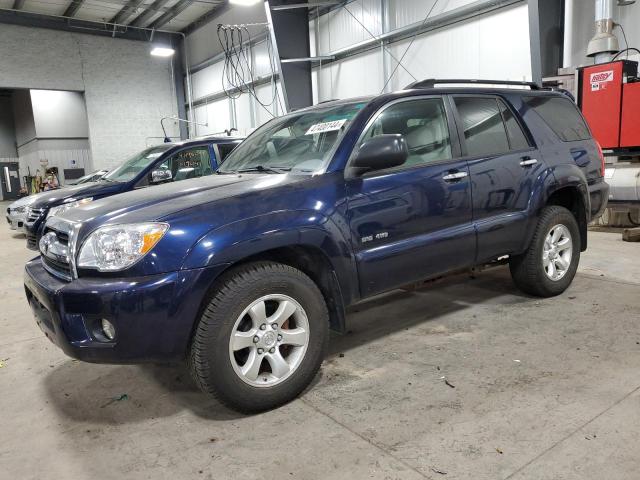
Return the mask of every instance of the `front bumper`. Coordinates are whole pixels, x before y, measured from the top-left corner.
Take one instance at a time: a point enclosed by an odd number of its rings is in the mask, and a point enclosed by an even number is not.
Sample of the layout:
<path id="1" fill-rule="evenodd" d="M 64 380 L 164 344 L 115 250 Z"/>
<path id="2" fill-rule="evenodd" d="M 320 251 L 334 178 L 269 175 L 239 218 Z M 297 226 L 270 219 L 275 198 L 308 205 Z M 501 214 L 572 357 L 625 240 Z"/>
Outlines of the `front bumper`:
<path id="1" fill-rule="evenodd" d="M 39 257 L 27 263 L 24 276 L 25 292 L 37 324 L 48 338 L 68 355 L 79 360 L 98 363 L 131 363 L 175 361 L 185 358 L 192 331 L 200 309 L 200 305 L 212 281 L 223 270 L 222 266 L 174 272 L 135 278 L 105 278 L 77 279 L 69 283 L 59 279 L 46 272 Z M 101 324 L 103 317 L 115 325 L 116 337 L 110 342 L 102 333 Z"/>
<path id="2" fill-rule="evenodd" d="M 6 214 L 6 219 L 11 229 L 12 230 L 16 230 L 19 232 L 24 233 L 25 229 L 26 215 L 22 214 L 18 214 L 11 212 Z"/>

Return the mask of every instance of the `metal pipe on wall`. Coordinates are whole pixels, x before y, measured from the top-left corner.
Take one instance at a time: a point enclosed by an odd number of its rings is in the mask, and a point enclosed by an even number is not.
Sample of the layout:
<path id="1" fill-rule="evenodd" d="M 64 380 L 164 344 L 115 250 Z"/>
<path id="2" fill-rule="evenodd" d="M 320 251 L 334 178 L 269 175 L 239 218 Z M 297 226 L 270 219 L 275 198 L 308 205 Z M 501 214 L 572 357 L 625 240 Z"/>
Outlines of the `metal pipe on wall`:
<path id="1" fill-rule="evenodd" d="M 603 63 L 611 60 L 613 54 L 619 51 L 619 45 L 617 37 L 613 33 L 614 24 L 613 19 L 613 0 L 595 0 L 595 25 L 596 33 L 589 43 L 587 50 L 587 56 L 591 57 L 595 57 L 595 63 Z"/>
<path id="2" fill-rule="evenodd" d="M 563 68 L 569 68 L 573 66 L 573 33 L 574 11 L 574 0 L 565 0 L 564 32 L 563 55 Z"/>

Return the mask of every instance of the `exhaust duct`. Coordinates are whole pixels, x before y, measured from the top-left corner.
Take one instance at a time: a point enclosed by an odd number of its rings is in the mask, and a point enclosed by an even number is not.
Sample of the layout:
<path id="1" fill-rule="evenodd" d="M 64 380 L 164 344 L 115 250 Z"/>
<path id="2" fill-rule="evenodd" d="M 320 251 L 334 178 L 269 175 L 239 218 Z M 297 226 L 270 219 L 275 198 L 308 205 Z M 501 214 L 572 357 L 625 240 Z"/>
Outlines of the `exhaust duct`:
<path id="1" fill-rule="evenodd" d="M 613 19 L 613 0 L 596 0 L 595 5 L 595 26 L 596 32 L 593 38 L 589 42 L 587 50 L 587 56 L 595 58 L 595 63 L 601 63 L 611 60 L 611 55 L 619 51 L 619 45 L 617 37 L 613 33 L 614 24 Z"/>

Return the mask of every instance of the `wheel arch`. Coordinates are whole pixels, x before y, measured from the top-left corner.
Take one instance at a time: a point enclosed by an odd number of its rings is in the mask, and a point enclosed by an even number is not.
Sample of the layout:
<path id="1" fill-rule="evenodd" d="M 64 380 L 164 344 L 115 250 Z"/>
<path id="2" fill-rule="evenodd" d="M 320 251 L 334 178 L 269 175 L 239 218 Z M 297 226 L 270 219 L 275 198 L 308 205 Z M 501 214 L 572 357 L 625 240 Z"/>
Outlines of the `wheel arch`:
<path id="1" fill-rule="evenodd" d="M 357 300 L 359 292 L 355 265 L 348 243 L 333 222 L 315 212 L 293 211 L 289 212 L 279 212 L 234 223 L 209 232 L 191 250 L 184 263 L 183 268 L 199 268 L 224 265 L 220 273 L 213 279 L 203 300 L 203 306 L 207 303 L 211 293 L 230 270 L 248 263 L 262 261 L 274 261 L 299 269 L 314 281 L 324 296 L 330 315 L 330 328 L 339 332 L 345 332 L 345 307 Z"/>
<path id="2" fill-rule="evenodd" d="M 320 248 L 310 245 L 302 245 L 298 244 L 284 246 L 262 251 L 241 259 L 229 265 L 227 270 L 251 263 L 263 261 L 271 261 L 288 265 L 305 273 L 319 288 L 325 300 L 329 313 L 330 329 L 344 334 L 345 328 L 345 303 L 342 288 L 334 267 L 327 255 Z"/>
<path id="3" fill-rule="evenodd" d="M 581 251 L 585 251 L 587 247 L 588 204 L 587 206 L 585 196 L 580 185 L 567 185 L 559 188 L 550 193 L 544 206 L 552 206 L 552 205 L 564 207 L 572 213 L 578 224 L 580 233 L 581 247 Z"/>

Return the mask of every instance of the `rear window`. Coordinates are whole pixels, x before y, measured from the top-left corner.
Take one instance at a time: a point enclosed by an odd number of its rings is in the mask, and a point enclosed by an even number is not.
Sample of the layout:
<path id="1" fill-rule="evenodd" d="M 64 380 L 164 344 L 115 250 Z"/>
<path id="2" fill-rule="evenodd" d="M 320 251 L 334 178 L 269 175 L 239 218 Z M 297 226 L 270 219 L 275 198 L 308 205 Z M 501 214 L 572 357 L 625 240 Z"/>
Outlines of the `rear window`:
<path id="1" fill-rule="evenodd" d="M 525 103 L 539 114 L 560 139 L 567 142 L 590 139 L 591 135 L 585 122 L 575 104 L 570 99 L 559 97 L 538 96 L 534 97 L 525 97 Z"/>
<path id="2" fill-rule="evenodd" d="M 499 103 L 503 118 L 507 131 L 511 150 L 521 150 L 526 149 L 530 146 L 522 129 L 511 111 L 506 106 L 503 101 L 499 100 Z"/>
<path id="3" fill-rule="evenodd" d="M 238 144 L 239 143 L 220 143 L 217 145 L 220 158 L 218 159 L 220 164 L 225 160 L 227 156 Z"/>
<path id="4" fill-rule="evenodd" d="M 467 154 L 471 156 L 477 156 L 502 153 L 509 151 L 509 143 L 502 116 L 496 99 L 491 97 L 482 98 L 476 97 L 458 97 L 454 99 L 460 117 L 462 121 L 467 150 Z"/>

